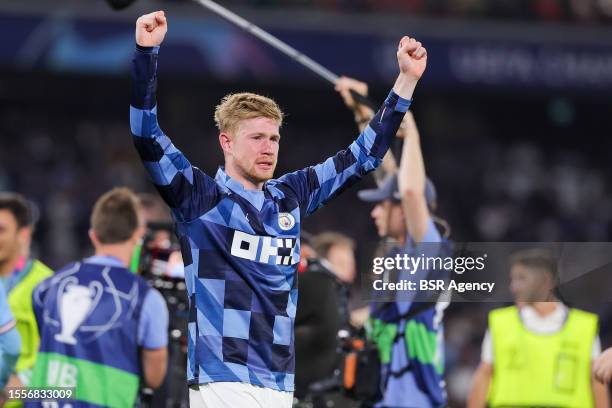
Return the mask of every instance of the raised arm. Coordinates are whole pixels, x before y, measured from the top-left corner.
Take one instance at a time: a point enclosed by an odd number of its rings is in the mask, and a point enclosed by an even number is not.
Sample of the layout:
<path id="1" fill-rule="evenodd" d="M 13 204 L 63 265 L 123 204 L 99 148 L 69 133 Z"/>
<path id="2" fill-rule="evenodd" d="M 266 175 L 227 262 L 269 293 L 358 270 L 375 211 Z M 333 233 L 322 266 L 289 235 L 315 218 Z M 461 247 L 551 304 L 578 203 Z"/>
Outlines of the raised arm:
<path id="1" fill-rule="evenodd" d="M 592 365 L 592 370 L 595 377 L 599 382 L 609 385 L 612 381 L 612 348 L 608 348 L 598 357 L 594 361 Z"/>
<path id="2" fill-rule="evenodd" d="M 370 107 L 355 101 L 351 93 L 351 89 L 366 98 L 368 94 L 368 84 L 349 77 L 343 76 L 337 82 L 335 88 L 340 94 L 346 106 L 354 113 L 355 121 L 360 132 L 363 132 L 375 113 Z M 397 164 L 395 159 L 391 150 L 388 150 L 383 159 L 381 166 L 378 167 L 374 173 L 374 175 L 377 185 L 380 185 L 386 176 L 397 171 Z M 402 124 L 397 135 L 399 135 L 403 126 Z"/>
<path id="3" fill-rule="evenodd" d="M 413 117 L 410 112 L 405 119 L 405 135 L 398 178 L 399 190 L 401 197 L 401 201 L 408 232 L 415 242 L 421 242 L 427 232 L 430 216 L 425 195 L 425 187 L 426 179 L 425 170 L 420 143 L 420 136 Z"/>
<path id="4" fill-rule="evenodd" d="M 422 241 L 428 229 L 429 213 L 424 193 L 426 176 L 420 143 L 420 136 L 412 112 L 407 112 L 396 135 L 404 140 L 399 177 L 399 185 L 408 231 L 416 242 Z M 367 97 L 368 91 L 368 85 L 349 77 L 341 77 L 335 88 L 341 95 L 345 103 L 353 112 L 360 131 L 364 130 L 374 113 L 369 107 L 356 102 L 350 92 L 352 90 Z M 389 150 L 385 155 L 381 166 L 376 170 L 375 177 L 378 184 L 389 174 L 396 172 L 398 168 L 396 161 Z"/>
<path id="5" fill-rule="evenodd" d="M 471 387 L 466 405 L 469 408 L 486 408 L 489 389 L 493 372 L 493 368 L 491 364 L 485 362 L 481 362 L 476 371 L 473 377 Z"/>
<path id="6" fill-rule="evenodd" d="M 280 181 L 290 187 L 298 197 L 301 203 L 302 212 L 306 215 L 310 214 L 365 175 L 379 166 L 401 124 L 402 120 L 410 105 L 412 96 L 417 83 L 426 68 L 427 54 L 421 43 L 408 37 L 403 37 L 398 47 L 397 57 L 400 73 L 391 92 L 380 109 L 354 142 L 345 150 L 341 151 L 334 156 L 319 164 L 281 177 Z"/>
<path id="7" fill-rule="evenodd" d="M 136 23 L 136 45 L 132 66 L 130 121 L 135 146 L 151 179 L 164 200 L 171 208 L 177 221 L 189 221 L 198 217 L 212 206 L 216 197 L 216 186 L 215 181 L 193 166 L 173 144 L 160 128 L 157 119 L 157 102 L 156 98 L 157 80 L 157 67 L 159 48 L 167 31 L 167 21 L 163 10 L 139 17 Z"/>

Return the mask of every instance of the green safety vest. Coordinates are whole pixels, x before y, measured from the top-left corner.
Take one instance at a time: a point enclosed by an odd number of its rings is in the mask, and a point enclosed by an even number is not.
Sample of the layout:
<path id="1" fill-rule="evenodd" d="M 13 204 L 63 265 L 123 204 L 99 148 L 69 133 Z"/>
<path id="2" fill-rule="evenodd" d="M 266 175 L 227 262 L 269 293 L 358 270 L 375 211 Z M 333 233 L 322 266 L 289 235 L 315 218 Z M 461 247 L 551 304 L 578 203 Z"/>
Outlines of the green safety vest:
<path id="1" fill-rule="evenodd" d="M 36 319 L 33 311 L 32 300 L 32 293 L 35 287 L 43 280 L 53 275 L 53 271 L 38 260 L 31 260 L 28 264 L 29 270 L 23 278 L 8 294 L 8 300 L 9 306 L 16 322 L 16 327 L 21 338 L 21 352 L 16 365 L 16 370 L 18 373 L 33 368 L 36 359 L 36 355 L 40 341 Z"/>
<path id="2" fill-rule="evenodd" d="M 517 307 L 513 306 L 494 310 L 489 315 L 489 327 L 493 342 L 494 364 L 492 381 L 489 391 L 489 406 L 494 407 L 548 407 L 589 408 L 595 406 L 591 386 L 591 364 L 592 348 L 598 331 L 598 319 L 596 315 L 575 309 L 570 309 L 565 323 L 561 330 L 552 334 L 536 334 L 526 329 L 523 324 Z"/>
<path id="3" fill-rule="evenodd" d="M 16 322 L 16 327 L 21 339 L 21 352 L 16 365 L 16 372 L 20 375 L 20 379 L 25 382 L 26 387 L 31 374 L 31 370 L 35 363 L 40 341 L 37 323 L 33 310 L 32 301 L 32 294 L 34 289 L 40 282 L 53 275 L 53 271 L 41 262 L 37 260 L 30 260 L 26 266 L 30 270 L 24 271 L 25 275 L 21 280 L 8 294 L 8 303 L 11 311 Z M 21 401 L 10 401 L 5 404 L 5 408 L 17 408 L 23 405 Z"/>

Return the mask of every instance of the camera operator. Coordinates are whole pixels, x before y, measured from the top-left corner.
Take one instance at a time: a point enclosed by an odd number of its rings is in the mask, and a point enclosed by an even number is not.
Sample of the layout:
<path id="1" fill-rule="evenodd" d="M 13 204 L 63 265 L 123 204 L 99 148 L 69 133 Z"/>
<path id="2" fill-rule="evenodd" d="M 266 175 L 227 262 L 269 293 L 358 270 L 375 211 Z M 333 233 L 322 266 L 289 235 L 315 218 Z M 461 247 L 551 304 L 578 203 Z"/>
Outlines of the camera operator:
<path id="1" fill-rule="evenodd" d="M 347 329 L 353 334 L 361 329 L 369 316 L 369 307 L 368 303 L 358 296 L 358 288 L 356 287 L 357 269 L 355 256 L 356 244 L 353 239 L 341 233 L 333 231 L 328 231 L 319 234 L 313 238 L 312 244 L 317 254 L 329 262 L 331 266 L 331 270 L 336 276 L 341 285 L 340 289 L 342 293 L 339 299 L 341 301 L 340 308 L 342 323 L 342 327 Z"/>
<path id="2" fill-rule="evenodd" d="M 160 197 L 149 193 L 137 193 L 141 203 L 141 214 L 147 227 L 143 242 L 132 262 L 132 270 L 141 274 L 162 277 L 184 279 L 184 265 L 179 246 L 174 233 L 173 221 L 168 208 L 163 202 Z"/>
<path id="3" fill-rule="evenodd" d="M 295 324 L 296 376 L 296 386 L 295 397 L 302 399 L 309 395 L 309 388 L 313 383 L 327 379 L 332 378 L 338 362 L 337 345 L 338 333 L 341 327 L 341 319 L 339 309 L 339 284 L 334 274 L 330 271 L 329 264 L 324 260 L 318 257 L 311 245 L 309 234 L 302 231 L 301 261 L 298 270 L 299 276 L 298 295 L 300 299 L 297 310 Z"/>
<path id="4" fill-rule="evenodd" d="M 168 371 L 164 383 L 154 391 L 148 388 L 143 388 L 141 392 L 141 399 L 144 406 L 151 408 L 162 408 L 167 406 L 180 407 L 188 407 L 188 390 L 185 386 L 185 376 L 187 353 L 187 334 L 188 304 L 184 279 L 184 265 L 169 209 L 158 195 L 147 193 L 139 193 L 141 208 L 140 212 L 146 224 L 146 230 L 143 240 L 132 261 L 132 270 L 140 275 L 153 287 L 159 290 L 168 308 L 168 312 L 171 317 L 168 328 L 169 339 L 168 348 Z"/>

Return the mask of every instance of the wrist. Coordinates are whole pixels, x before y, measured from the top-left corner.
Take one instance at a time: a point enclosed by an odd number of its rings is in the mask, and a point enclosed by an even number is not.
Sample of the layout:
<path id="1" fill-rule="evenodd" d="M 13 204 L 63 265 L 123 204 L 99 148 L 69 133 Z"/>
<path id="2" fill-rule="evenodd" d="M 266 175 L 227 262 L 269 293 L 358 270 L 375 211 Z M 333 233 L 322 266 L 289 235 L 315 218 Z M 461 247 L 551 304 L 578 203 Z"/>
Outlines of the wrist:
<path id="1" fill-rule="evenodd" d="M 357 125 L 363 125 L 367 124 L 370 120 L 370 118 L 369 118 L 355 114 L 355 121 Z"/>
<path id="2" fill-rule="evenodd" d="M 160 46 L 143 46 L 137 43 L 136 44 L 136 50 L 143 53 L 153 53 L 157 54 L 159 51 Z"/>
<path id="3" fill-rule="evenodd" d="M 414 91 L 419 80 L 404 74 L 400 73 L 394 85 L 393 90 L 396 94 L 402 98 L 410 100 L 413 96 Z"/>
<path id="4" fill-rule="evenodd" d="M 357 104 L 353 110 L 354 115 L 355 117 L 355 121 L 358 123 L 366 122 L 370 120 L 374 115 L 374 112 L 369 108 L 359 104 Z"/>

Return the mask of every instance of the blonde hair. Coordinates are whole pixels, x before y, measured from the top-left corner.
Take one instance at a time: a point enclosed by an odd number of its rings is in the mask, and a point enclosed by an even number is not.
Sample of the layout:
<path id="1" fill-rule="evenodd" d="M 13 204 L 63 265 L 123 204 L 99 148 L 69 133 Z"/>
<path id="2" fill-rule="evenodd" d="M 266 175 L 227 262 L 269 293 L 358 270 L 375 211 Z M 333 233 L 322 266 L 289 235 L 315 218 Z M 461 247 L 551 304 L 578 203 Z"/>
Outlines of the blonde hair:
<path id="1" fill-rule="evenodd" d="M 260 117 L 268 118 L 277 121 L 280 127 L 282 124 L 283 114 L 279 107 L 274 100 L 263 96 L 252 93 L 239 93 L 235 94 L 228 94 L 222 99 L 220 104 L 216 106 L 214 117 L 217 128 L 222 132 L 233 132 L 237 130 L 238 123 L 243 120 Z"/>

